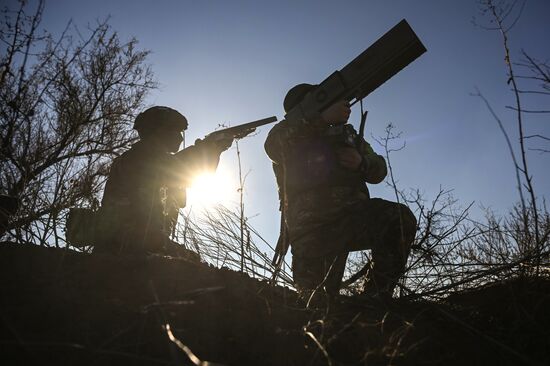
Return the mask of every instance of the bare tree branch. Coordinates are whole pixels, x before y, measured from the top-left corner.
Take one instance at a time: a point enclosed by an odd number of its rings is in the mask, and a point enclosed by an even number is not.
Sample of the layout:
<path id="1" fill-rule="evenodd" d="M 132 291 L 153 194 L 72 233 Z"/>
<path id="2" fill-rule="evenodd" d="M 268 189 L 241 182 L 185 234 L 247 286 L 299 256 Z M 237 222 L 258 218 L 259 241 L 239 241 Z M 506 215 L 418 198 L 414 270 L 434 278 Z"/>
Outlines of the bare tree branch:
<path id="1" fill-rule="evenodd" d="M 1 67 L 0 88 L 0 186 L 3 192 L 18 198 L 22 204 L 9 226 L 10 230 L 7 235 L 32 238 L 41 242 L 50 238 L 59 244 L 59 235 L 56 228 L 62 210 L 77 202 L 90 205 L 98 199 L 108 160 L 129 146 L 136 139 L 130 130 L 135 113 L 142 108 L 147 92 L 156 86 L 150 67 L 145 62 L 149 52 L 139 50 L 135 38 L 123 43 L 106 22 L 100 22 L 84 36 L 69 22 L 57 39 L 46 31 L 38 31 L 44 6 L 43 0 L 31 15 L 26 14 L 28 3 L 21 0 L 19 10 L 15 12 L 5 11 L 0 27 L 0 63 Z M 44 230 L 39 236 L 26 234 L 25 230 L 38 230 Z"/>

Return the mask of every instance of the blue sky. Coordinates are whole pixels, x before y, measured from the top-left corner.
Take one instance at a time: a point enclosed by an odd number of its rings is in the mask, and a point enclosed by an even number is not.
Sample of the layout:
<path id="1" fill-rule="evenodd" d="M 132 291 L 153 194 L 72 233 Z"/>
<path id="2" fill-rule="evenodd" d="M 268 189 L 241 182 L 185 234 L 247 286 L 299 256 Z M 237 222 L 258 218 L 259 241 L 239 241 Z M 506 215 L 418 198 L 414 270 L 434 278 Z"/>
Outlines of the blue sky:
<path id="1" fill-rule="evenodd" d="M 369 114 L 365 135 L 379 153 L 383 151 L 369 136 L 382 136 L 389 121 L 400 131 L 408 146 L 390 156 L 400 188 L 419 188 L 430 201 L 440 188 L 453 189 L 455 197 L 465 206 L 474 201 L 473 214 L 480 215 L 480 206 L 490 207 L 504 214 L 518 198 L 513 167 L 503 136 L 480 98 L 470 95 L 478 88 L 490 102 L 504 122 L 512 138 L 517 138 L 514 114 L 503 106 L 513 104 L 513 96 L 508 89 L 501 38 L 498 33 L 485 30 L 472 24 L 472 17 L 477 16 L 480 23 L 487 24 L 479 14 L 476 1 L 258 1 L 84 1 L 52 0 L 47 2 L 42 25 L 49 31 L 61 31 L 70 18 L 82 28 L 110 15 L 110 23 L 123 39 L 135 36 L 141 47 L 153 51 L 149 59 L 161 87 L 148 98 L 149 105 L 166 105 L 177 109 L 190 119 L 187 142 L 202 137 L 221 123 L 236 124 L 273 115 L 283 118 L 282 100 L 288 89 L 300 82 L 318 83 L 334 71 L 341 68 L 403 18 L 407 19 L 429 51 L 369 96 L 364 102 Z M 269 160 L 262 149 L 269 127 L 263 127 L 256 136 L 241 141 L 242 164 L 248 174 L 245 201 L 253 224 L 271 243 L 277 239 L 278 225 L 276 187 Z M 510 33 L 513 58 L 518 59 L 522 48 L 538 59 L 549 59 L 548 37 L 550 33 L 550 2 L 543 0 L 528 1 L 519 21 Z M 550 154 L 529 152 L 529 163 L 539 197 L 548 197 L 550 192 L 548 181 Z M 528 134 L 550 135 L 550 115 L 527 116 L 526 129 Z M 220 169 L 229 173 L 231 184 L 235 184 L 237 167 L 235 149 L 223 154 Z M 393 200 L 393 192 L 382 184 L 370 188 L 374 196 Z M 548 106 L 549 99 L 536 99 L 529 97 L 524 100 L 527 107 Z M 358 112 L 354 111 L 350 122 L 358 125 Z"/>

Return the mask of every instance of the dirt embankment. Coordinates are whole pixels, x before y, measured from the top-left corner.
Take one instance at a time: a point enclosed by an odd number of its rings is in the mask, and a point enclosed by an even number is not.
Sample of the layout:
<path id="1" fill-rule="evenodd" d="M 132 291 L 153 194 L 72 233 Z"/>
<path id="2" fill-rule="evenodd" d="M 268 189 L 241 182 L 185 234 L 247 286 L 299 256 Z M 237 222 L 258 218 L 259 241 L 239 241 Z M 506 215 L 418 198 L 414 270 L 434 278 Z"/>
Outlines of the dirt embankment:
<path id="1" fill-rule="evenodd" d="M 109 256 L 94 256 L 51 248 L 0 244 L 0 356 L 4 365 L 150 365 L 163 364 L 186 365 L 199 364 L 199 360 L 226 365 L 382 365 L 549 364 L 550 355 L 550 282 L 544 281 L 502 284 L 455 296 L 446 304 L 398 301 L 383 303 L 370 299 L 343 298 L 314 309 L 305 309 L 292 291 L 255 280 L 236 272 L 164 257 L 121 258 Z"/>

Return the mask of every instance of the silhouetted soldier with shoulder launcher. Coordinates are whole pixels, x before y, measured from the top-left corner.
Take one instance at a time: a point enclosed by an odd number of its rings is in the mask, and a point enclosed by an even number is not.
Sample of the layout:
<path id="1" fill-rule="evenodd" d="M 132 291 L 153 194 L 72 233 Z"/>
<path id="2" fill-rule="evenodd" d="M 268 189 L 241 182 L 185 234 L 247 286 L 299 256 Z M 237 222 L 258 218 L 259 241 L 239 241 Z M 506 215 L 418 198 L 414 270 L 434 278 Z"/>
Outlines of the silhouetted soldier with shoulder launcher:
<path id="1" fill-rule="evenodd" d="M 285 119 L 272 128 L 265 143 L 265 150 L 272 161 L 279 189 L 280 207 L 282 213 L 281 232 L 274 260 L 275 266 L 279 267 L 289 244 L 292 250 L 292 268 L 295 286 L 306 297 L 316 291 L 325 291 L 333 296 L 339 292 L 349 251 L 372 249 L 372 266 L 367 277 L 364 292 L 390 298 L 398 280 L 404 271 L 416 228 L 416 219 L 409 208 L 401 204 L 370 197 L 366 183 L 379 184 L 387 174 L 385 158 L 375 153 L 362 136 L 366 114 L 362 116 L 360 134 L 347 122 L 351 112 L 350 103 L 359 101 L 426 51 L 406 21 L 403 20 L 341 70 L 335 72 L 318 85 L 300 84 L 290 89 L 284 100 Z"/>
<path id="2" fill-rule="evenodd" d="M 403 273 L 411 244 L 415 234 L 416 220 L 410 209 L 403 205 L 376 198 L 370 198 L 366 183 L 376 184 L 384 179 L 387 173 L 385 159 L 374 152 L 369 144 L 347 122 L 350 112 L 348 101 L 342 101 L 334 104 L 322 113 L 319 120 L 285 120 L 276 125 L 270 132 L 265 144 L 266 151 L 273 163 L 285 211 L 285 219 L 293 256 L 292 263 L 293 277 L 298 290 L 307 295 L 317 289 L 333 295 L 338 293 L 349 251 L 373 249 L 373 265 L 368 277 L 365 291 L 391 296 L 398 279 Z M 295 106 L 314 85 L 300 84 L 289 91 L 284 102 L 286 112 Z"/>

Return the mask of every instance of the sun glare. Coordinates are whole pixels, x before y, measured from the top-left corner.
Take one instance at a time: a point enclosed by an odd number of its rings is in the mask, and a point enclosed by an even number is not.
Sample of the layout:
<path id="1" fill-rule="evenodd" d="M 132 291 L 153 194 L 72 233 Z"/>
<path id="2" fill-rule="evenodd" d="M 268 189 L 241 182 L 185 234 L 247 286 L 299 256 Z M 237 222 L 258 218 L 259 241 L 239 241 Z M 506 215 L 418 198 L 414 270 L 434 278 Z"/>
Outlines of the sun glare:
<path id="1" fill-rule="evenodd" d="M 202 207 L 206 208 L 217 204 L 221 204 L 229 202 L 235 194 L 236 190 L 236 186 L 232 182 L 230 175 L 222 169 L 219 168 L 215 173 L 201 173 L 197 175 L 193 181 L 193 183 L 187 190 L 187 207 Z"/>

